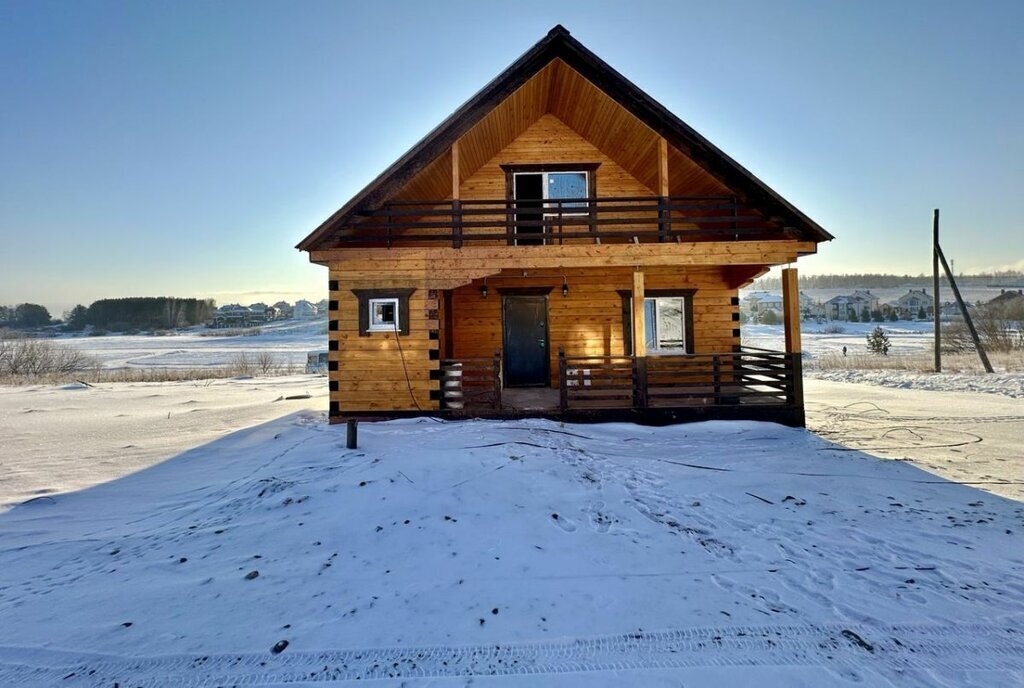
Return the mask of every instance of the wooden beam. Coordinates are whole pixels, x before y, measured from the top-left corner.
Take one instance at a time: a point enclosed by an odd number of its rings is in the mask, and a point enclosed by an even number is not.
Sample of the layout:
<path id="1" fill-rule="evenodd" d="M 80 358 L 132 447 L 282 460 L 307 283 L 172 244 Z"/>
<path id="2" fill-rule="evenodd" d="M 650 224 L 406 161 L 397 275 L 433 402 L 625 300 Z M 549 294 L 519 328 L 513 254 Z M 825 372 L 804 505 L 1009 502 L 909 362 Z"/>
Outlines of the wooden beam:
<path id="1" fill-rule="evenodd" d="M 782 270 L 782 280 L 785 344 L 785 352 L 790 353 L 801 353 L 800 313 L 798 279 L 797 268 L 787 268 Z"/>
<path id="2" fill-rule="evenodd" d="M 815 252 L 816 246 L 813 242 L 784 241 L 749 241 L 701 242 L 543 246 L 467 246 L 457 250 L 450 247 L 330 249 L 310 252 L 311 261 L 324 264 L 331 263 L 335 269 L 343 270 L 363 262 L 385 269 L 429 269 L 431 273 L 454 268 L 481 269 L 523 269 L 608 266 L 701 265 L 778 265 L 795 261 L 798 256 Z"/>
<path id="3" fill-rule="evenodd" d="M 451 149 L 451 153 L 452 163 L 451 167 L 452 177 L 452 193 L 451 197 L 454 201 L 460 198 L 460 147 L 459 140 L 455 140 L 452 144 Z"/>
<path id="4" fill-rule="evenodd" d="M 670 195 L 669 190 L 668 158 L 668 146 L 666 138 L 660 137 L 658 143 L 658 195 L 662 197 L 667 197 Z"/>
<path id="5" fill-rule="evenodd" d="M 643 271 L 639 269 L 633 272 L 632 291 L 632 329 L 633 354 L 638 357 L 646 356 L 646 349 L 645 342 L 644 275 Z"/>

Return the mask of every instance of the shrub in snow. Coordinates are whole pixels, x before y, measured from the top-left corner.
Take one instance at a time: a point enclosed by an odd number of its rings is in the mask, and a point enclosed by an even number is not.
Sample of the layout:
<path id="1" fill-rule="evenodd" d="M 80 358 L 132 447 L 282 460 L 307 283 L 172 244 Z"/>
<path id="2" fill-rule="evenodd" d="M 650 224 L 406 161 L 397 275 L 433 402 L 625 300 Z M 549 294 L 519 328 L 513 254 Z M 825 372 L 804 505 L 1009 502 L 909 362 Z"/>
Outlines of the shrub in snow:
<path id="1" fill-rule="evenodd" d="M 87 368 L 92 361 L 85 354 L 76 349 L 44 340 L 27 338 L 14 340 L 0 340 L 0 376 L 25 375 L 42 375 L 54 373 L 73 373 Z"/>

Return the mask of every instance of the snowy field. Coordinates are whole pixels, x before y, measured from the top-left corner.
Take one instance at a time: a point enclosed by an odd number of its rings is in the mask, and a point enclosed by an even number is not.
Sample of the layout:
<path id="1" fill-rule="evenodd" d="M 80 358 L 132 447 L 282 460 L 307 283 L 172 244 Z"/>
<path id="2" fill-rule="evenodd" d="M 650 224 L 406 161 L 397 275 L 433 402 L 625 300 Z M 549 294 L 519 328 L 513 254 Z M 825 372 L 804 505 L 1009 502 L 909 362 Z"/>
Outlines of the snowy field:
<path id="1" fill-rule="evenodd" d="M 842 446 L 806 432 L 760 423 L 707 423 L 654 429 L 626 424 L 566 425 L 543 421 L 445 423 L 426 419 L 360 425 L 360 449 L 344 449 L 344 427 L 325 425 L 323 378 L 299 376 L 261 380 L 109 385 L 89 389 L 11 388 L 0 390 L 0 505 L 0 588 L 0 686 L 131 686 L 302 685 L 375 679 L 380 686 L 842 686 L 1007 686 L 1024 684 L 1024 503 L 940 477 L 957 469 L 876 458 L 863 452 L 911 456 L 926 449 L 954 459 L 970 442 L 935 437 L 970 425 L 933 416 L 931 437 L 898 403 L 856 401 L 864 394 L 923 395 L 906 403 L 978 407 L 975 417 L 1003 414 L 1013 401 L 993 395 L 916 392 L 808 381 L 810 418 Z M 960 481 L 979 482 L 986 471 L 962 462 Z M 1020 479 L 1020 454 L 1003 470 Z M 274 400 L 310 391 L 312 399 Z"/>
<path id="2" fill-rule="evenodd" d="M 164 336 L 142 335 L 77 336 L 59 338 L 60 343 L 70 345 L 96 359 L 102 367 L 110 369 L 126 368 L 167 369 L 223 367 L 230 365 L 239 354 L 272 353 L 277 364 L 291 366 L 305 366 L 307 352 L 325 349 L 327 338 L 327 323 L 323 320 L 290 320 L 269 323 L 260 327 L 258 336 L 219 336 L 218 331 L 201 328 L 177 331 Z"/>
<path id="3" fill-rule="evenodd" d="M 902 389 L 979 392 L 1024 399 L 1024 373 L 1021 369 L 1024 359 L 1020 354 L 1003 359 L 992 355 L 995 374 L 945 372 L 941 374 L 894 369 L 860 369 L 855 362 L 850 368 L 818 367 L 824 358 L 826 363 L 840 359 L 844 345 L 850 357 L 874 356 L 868 353 L 866 337 L 879 323 L 830 323 L 820 324 L 804 322 L 800 324 L 805 376 L 836 382 L 862 383 Z M 921 366 L 928 367 L 934 339 L 931 322 L 901 322 L 880 324 L 891 342 L 889 357 L 914 356 L 921 358 Z M 778 350 L 784 350 L 783 325 L 746 324 L 741 329 L 743 345 Z M 845 331 L 838 333 L 826 331 L 837 325 Z M 964 355 L 974 365 L 974 355 Z M 1014 361 L 1016 365 L 1002 365 L 1007 360 Z"/>
<path id="4" fill-rule="evenodd" d="M 891 345 L 890 356 L 925 353 L 930 350 L 934 340 L 932 322 L 901 321 L 890 323 L 826 322 L 822 324 L 811 322 L 801 322 L 801 342 L 806 356 L 815 359 L 830 355 L 842 355 L 843 346 L 847 347 L 849 353 L 867 353 L 866 336 L 880 325 L 890 338 Z M 742 341 L 744 345 L 781 351 L 785 349 L 783 325 L 746 324 L 741 327 Z M 832 328 L 841 327 L 843 332 L 827 332 Z"/>

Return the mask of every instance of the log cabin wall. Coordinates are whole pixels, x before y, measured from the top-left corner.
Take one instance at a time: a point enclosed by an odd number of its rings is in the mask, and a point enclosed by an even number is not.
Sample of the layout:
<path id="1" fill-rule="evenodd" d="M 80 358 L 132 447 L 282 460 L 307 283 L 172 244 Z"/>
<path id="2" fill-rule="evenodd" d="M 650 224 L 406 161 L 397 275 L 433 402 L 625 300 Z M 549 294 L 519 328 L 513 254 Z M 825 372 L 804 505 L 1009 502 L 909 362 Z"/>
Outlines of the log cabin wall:
<path id="1" fill-rule="evenodd" d="M 531 287 L 552 287 L 548 300 L 549 346 L 551 386 L 557 386 L 557 351 L 563 346 L 567 355 L 624 355 L 622 299 L 619 290 L 630 290 L 632 269 L 599 269 L 543 270 L 539 276 L 523 278 L 513 270 L 488 279 L 488 297 L 481 295 L 482 279 L 453 290 L 451 299 L 452 343 L 454 358 L 473 358 L 491 356 L 502 347 L 502 297 L 498 290 Z M 738 290 L 730 286 L 725 270 L 717 267 L 696 268 L 648 267 L 644 269 L 646 290 L 693 290 L 693 332 L 695 353 L 731 352 L 740 342 L 737 304 Z M 562 274 L 568 283 L 568 296 L 561 295 Z"/>
<path id="2" fill-rule="evenodd" d="M 432 379 L 431 371 L 439 369 L 438 300 L 434 292 L 418 287 L 409 295 L 409 332 L 398 340 L 393 332 L 369 332 L 361 337 L 359 323 L 359 300 L 352 290 L 399 288 L 410 286 L 407 282 L 384 279 L 373 280 L 347 278 L 345 272 L 332 269 L 330 273 L 330 304 L 337 307 L 329 311 L 329 359 L 330 399 L 332 412 L 361 411 L 436 411 L 440 406 L 430 391 L 438 389 L 438 382 Z"/>

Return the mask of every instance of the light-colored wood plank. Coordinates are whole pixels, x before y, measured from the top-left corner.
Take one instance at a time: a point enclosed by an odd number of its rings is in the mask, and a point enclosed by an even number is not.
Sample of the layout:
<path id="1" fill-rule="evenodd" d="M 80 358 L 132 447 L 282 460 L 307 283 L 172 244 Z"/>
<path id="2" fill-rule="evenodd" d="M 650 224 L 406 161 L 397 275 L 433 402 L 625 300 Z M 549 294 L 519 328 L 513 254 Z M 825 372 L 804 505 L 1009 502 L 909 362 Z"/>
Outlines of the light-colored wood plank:
<path id="1" fill-rule="evenodd" d="M 638 357 L 646 357 L 646 348 L 643 343 L 645 339 L 645 320 L 644 295 L 645 291 L 644 284 L 644 272 L 637 269 L 633 274 L 632 291 L 632 340 L 634 344 L 634 355 Z"/>
<path id="2" fill-rule="evenodd" d="M 786 351 L 790 353 L 801 353 L 801 347 L 799 296 L 797 268 L 787 268 L 782 270 L 782 282 L 785 342 Z"/>

